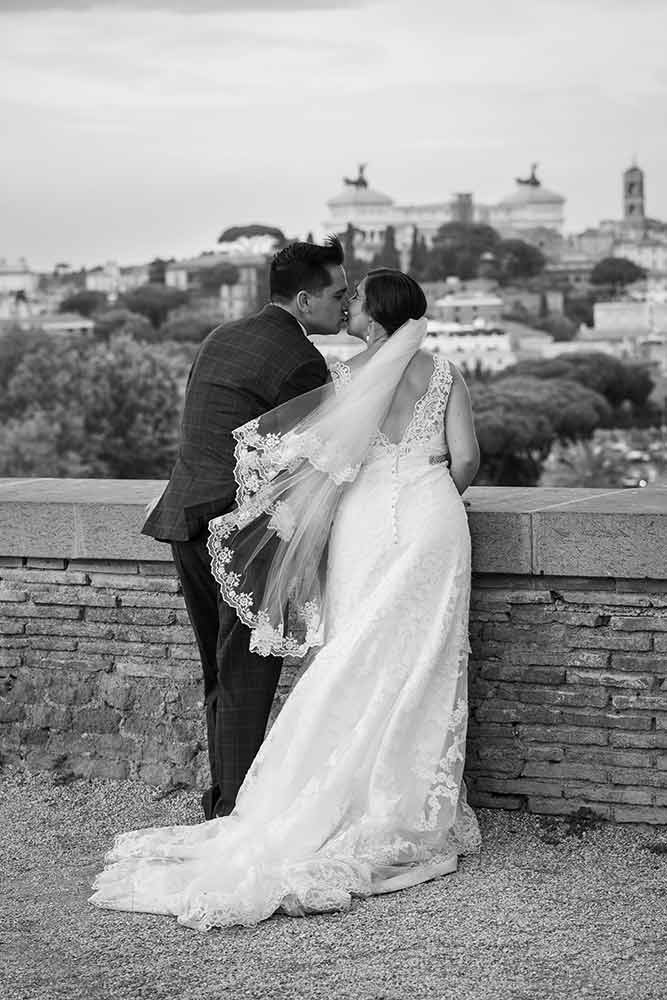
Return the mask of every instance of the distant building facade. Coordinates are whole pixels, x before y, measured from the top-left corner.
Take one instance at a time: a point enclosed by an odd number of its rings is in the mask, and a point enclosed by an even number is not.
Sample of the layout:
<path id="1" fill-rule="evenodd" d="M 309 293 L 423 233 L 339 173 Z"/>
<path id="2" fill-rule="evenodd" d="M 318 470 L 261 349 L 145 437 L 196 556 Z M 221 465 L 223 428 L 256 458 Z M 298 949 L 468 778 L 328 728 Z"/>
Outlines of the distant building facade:
<path id="1" fill-rule="evenodd" d="M 365 165 L 360 165 L 357 178 L 344 178 L 342 190 L 327 201 L 327 217 L 323 224 L 324 231 L 342 234 L 350 224 L 356 229 L 355 253 L 362 260 L 370 262 L 383 248 L 387 227 L 394 228 L 396 246 L 404 269 L 409 268 L 411 247 L 416 229 L 428 248 L 432 247 L 434 238 L 442 225 L 453 222 L 490 224 L 504 237 L 524 239 L 539 247 L 548 257 L 557 253 L 562 241 L 565 197 L 543 187 L 535 173 L 535 164 L 529 178 L 516 178 L 516 189 L 495 205 L 477 204 L 470 192 L 458 192 L 449 199 L 436 202 L 399 204 L 392 197 L 370 186 L 365 174 Z"/>
<path id="2" fill-rule="evenodd" d="M 31 270 L 25 258 L 20 258 L 16 263 L 11 263 L 0 257 L 0 295 L 15 295 L 22 292 L 26 297 L 31 297 L 36 293 L 39 283 L 39 274 Z"/>
<path id="3" fill-rule="evenodd" d="M 238 279 L 234 284 L 221 284 L 214 296 L 209 296 L 207 305 L 216 308 L 221 318 L 225 320 L 232 320 L 241 318 L 257 307 L 260 290 L 262 283 L 261 278 L 268 265 L 267 257 L 263 254 L 246 256 L 226 251 L 214 253 L 205 253 L 196 257 L 170 262 L 165 270 L 165 285 L 185 291 L 199 293 L 202 284 L 201 279 L 204 272 L 226 264 L 231 264 L 237 269 Z"/>
<path id="4" fill-rule="evenodd" d="M 149 279 L 149 266 L 145 265 L 122 267 L 115 261 L 109 261 L 105 265 L 96 267 L 86 271 L 85 278 L 85 288 L 89 291 L 99 292 L 106 295 L 112 303 L 120 295 L 147 283 Z"/>

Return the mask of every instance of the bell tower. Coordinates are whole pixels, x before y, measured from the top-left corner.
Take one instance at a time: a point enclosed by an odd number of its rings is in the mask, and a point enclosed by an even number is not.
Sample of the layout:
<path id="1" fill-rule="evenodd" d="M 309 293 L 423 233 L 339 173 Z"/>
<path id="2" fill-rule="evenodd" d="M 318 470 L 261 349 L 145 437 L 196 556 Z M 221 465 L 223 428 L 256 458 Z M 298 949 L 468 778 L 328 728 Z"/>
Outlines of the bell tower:
<path id="1" fill-rule="evenodd" d="M 624 171 L 623 176 L 623 219 L 626 224 L 636 225 L 638 227 L 643 227 L 645 219 L 644 173 L 634 162 L 631 167 Z"/>

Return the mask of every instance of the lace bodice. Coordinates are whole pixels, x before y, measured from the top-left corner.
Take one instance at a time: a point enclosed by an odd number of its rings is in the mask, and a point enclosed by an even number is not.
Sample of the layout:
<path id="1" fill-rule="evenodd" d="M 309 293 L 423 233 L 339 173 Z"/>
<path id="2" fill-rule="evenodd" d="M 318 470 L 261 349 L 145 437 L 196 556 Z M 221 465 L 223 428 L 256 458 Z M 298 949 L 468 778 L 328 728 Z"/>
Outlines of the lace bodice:
<path id="1" fill-rule="evenodd" d="M 446 359 L 436 354 L 433 358 L 433 369 L 426 391 L 415 403 L 412 416 L 399 442 L 393 442 L 379 429 L 367 454 L 367 462 L 385 457 L 402 458 L 411 455 L 430 455 L 441 454 L 447 451 L 444 429 L 444 416 L 453 379 L 451 367 Z M 336 391 L 351 380 L 351 368 L 343 362 L 337 362 L 330 369 L 334 387 Z"/>

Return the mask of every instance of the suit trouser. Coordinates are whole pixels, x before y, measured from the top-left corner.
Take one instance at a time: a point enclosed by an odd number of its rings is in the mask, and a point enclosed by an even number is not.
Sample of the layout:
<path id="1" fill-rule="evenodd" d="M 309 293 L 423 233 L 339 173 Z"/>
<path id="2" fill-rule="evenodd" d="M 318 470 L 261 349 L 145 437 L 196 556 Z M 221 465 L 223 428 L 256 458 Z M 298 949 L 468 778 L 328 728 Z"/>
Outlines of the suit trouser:
<path id="1" fill-rule="evenodd" d="M 234 610 L 222 600 L 217 583 L 211 573 L 211 561 L 206 546 L 208 532 L 206 528 L 200 535 L 188 541 L 172 543 L 172 550 L 188 613 L 196 638 L 203 668 L 208 747 L 212 786 L 201 798 L 206 819 L 232 812 L 239 788 L 263 740 L 283 661 L 275 656 L 261 656 L 249 650 L 250 630 L 239 621 Z"/>

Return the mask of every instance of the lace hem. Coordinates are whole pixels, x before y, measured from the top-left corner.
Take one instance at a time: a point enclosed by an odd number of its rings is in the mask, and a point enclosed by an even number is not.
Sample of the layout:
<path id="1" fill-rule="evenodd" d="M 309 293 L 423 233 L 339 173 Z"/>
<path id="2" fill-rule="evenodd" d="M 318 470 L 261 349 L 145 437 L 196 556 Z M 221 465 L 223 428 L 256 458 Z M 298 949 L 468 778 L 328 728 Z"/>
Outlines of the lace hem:
<path id="1" fill-rule="evenodd" d="M 211 571 L 218 583 L 223 597 L 227 604 L 234 608 L 240 621 L 252 630 L 248 648 L 263 656 L 273 655 L 281 657 L 290 656 L 303 659 L 312 648 L 322 646 L 324 639 L 323 632 L 322 611 L 318 602 L 312 601 L 296 607 L 297 618 L 306 626 L 303 638 L 272 625 L 268 614 L 262 610 L 254 611 L 255 596 L 251 591 L 239 591 L 240 574 L 229 568 L 233 558 L 233 550 L 222 543 L 239 527 L 234 513 L 209 521 L 209 534 L 207 546 L 211 559 Z"/>

